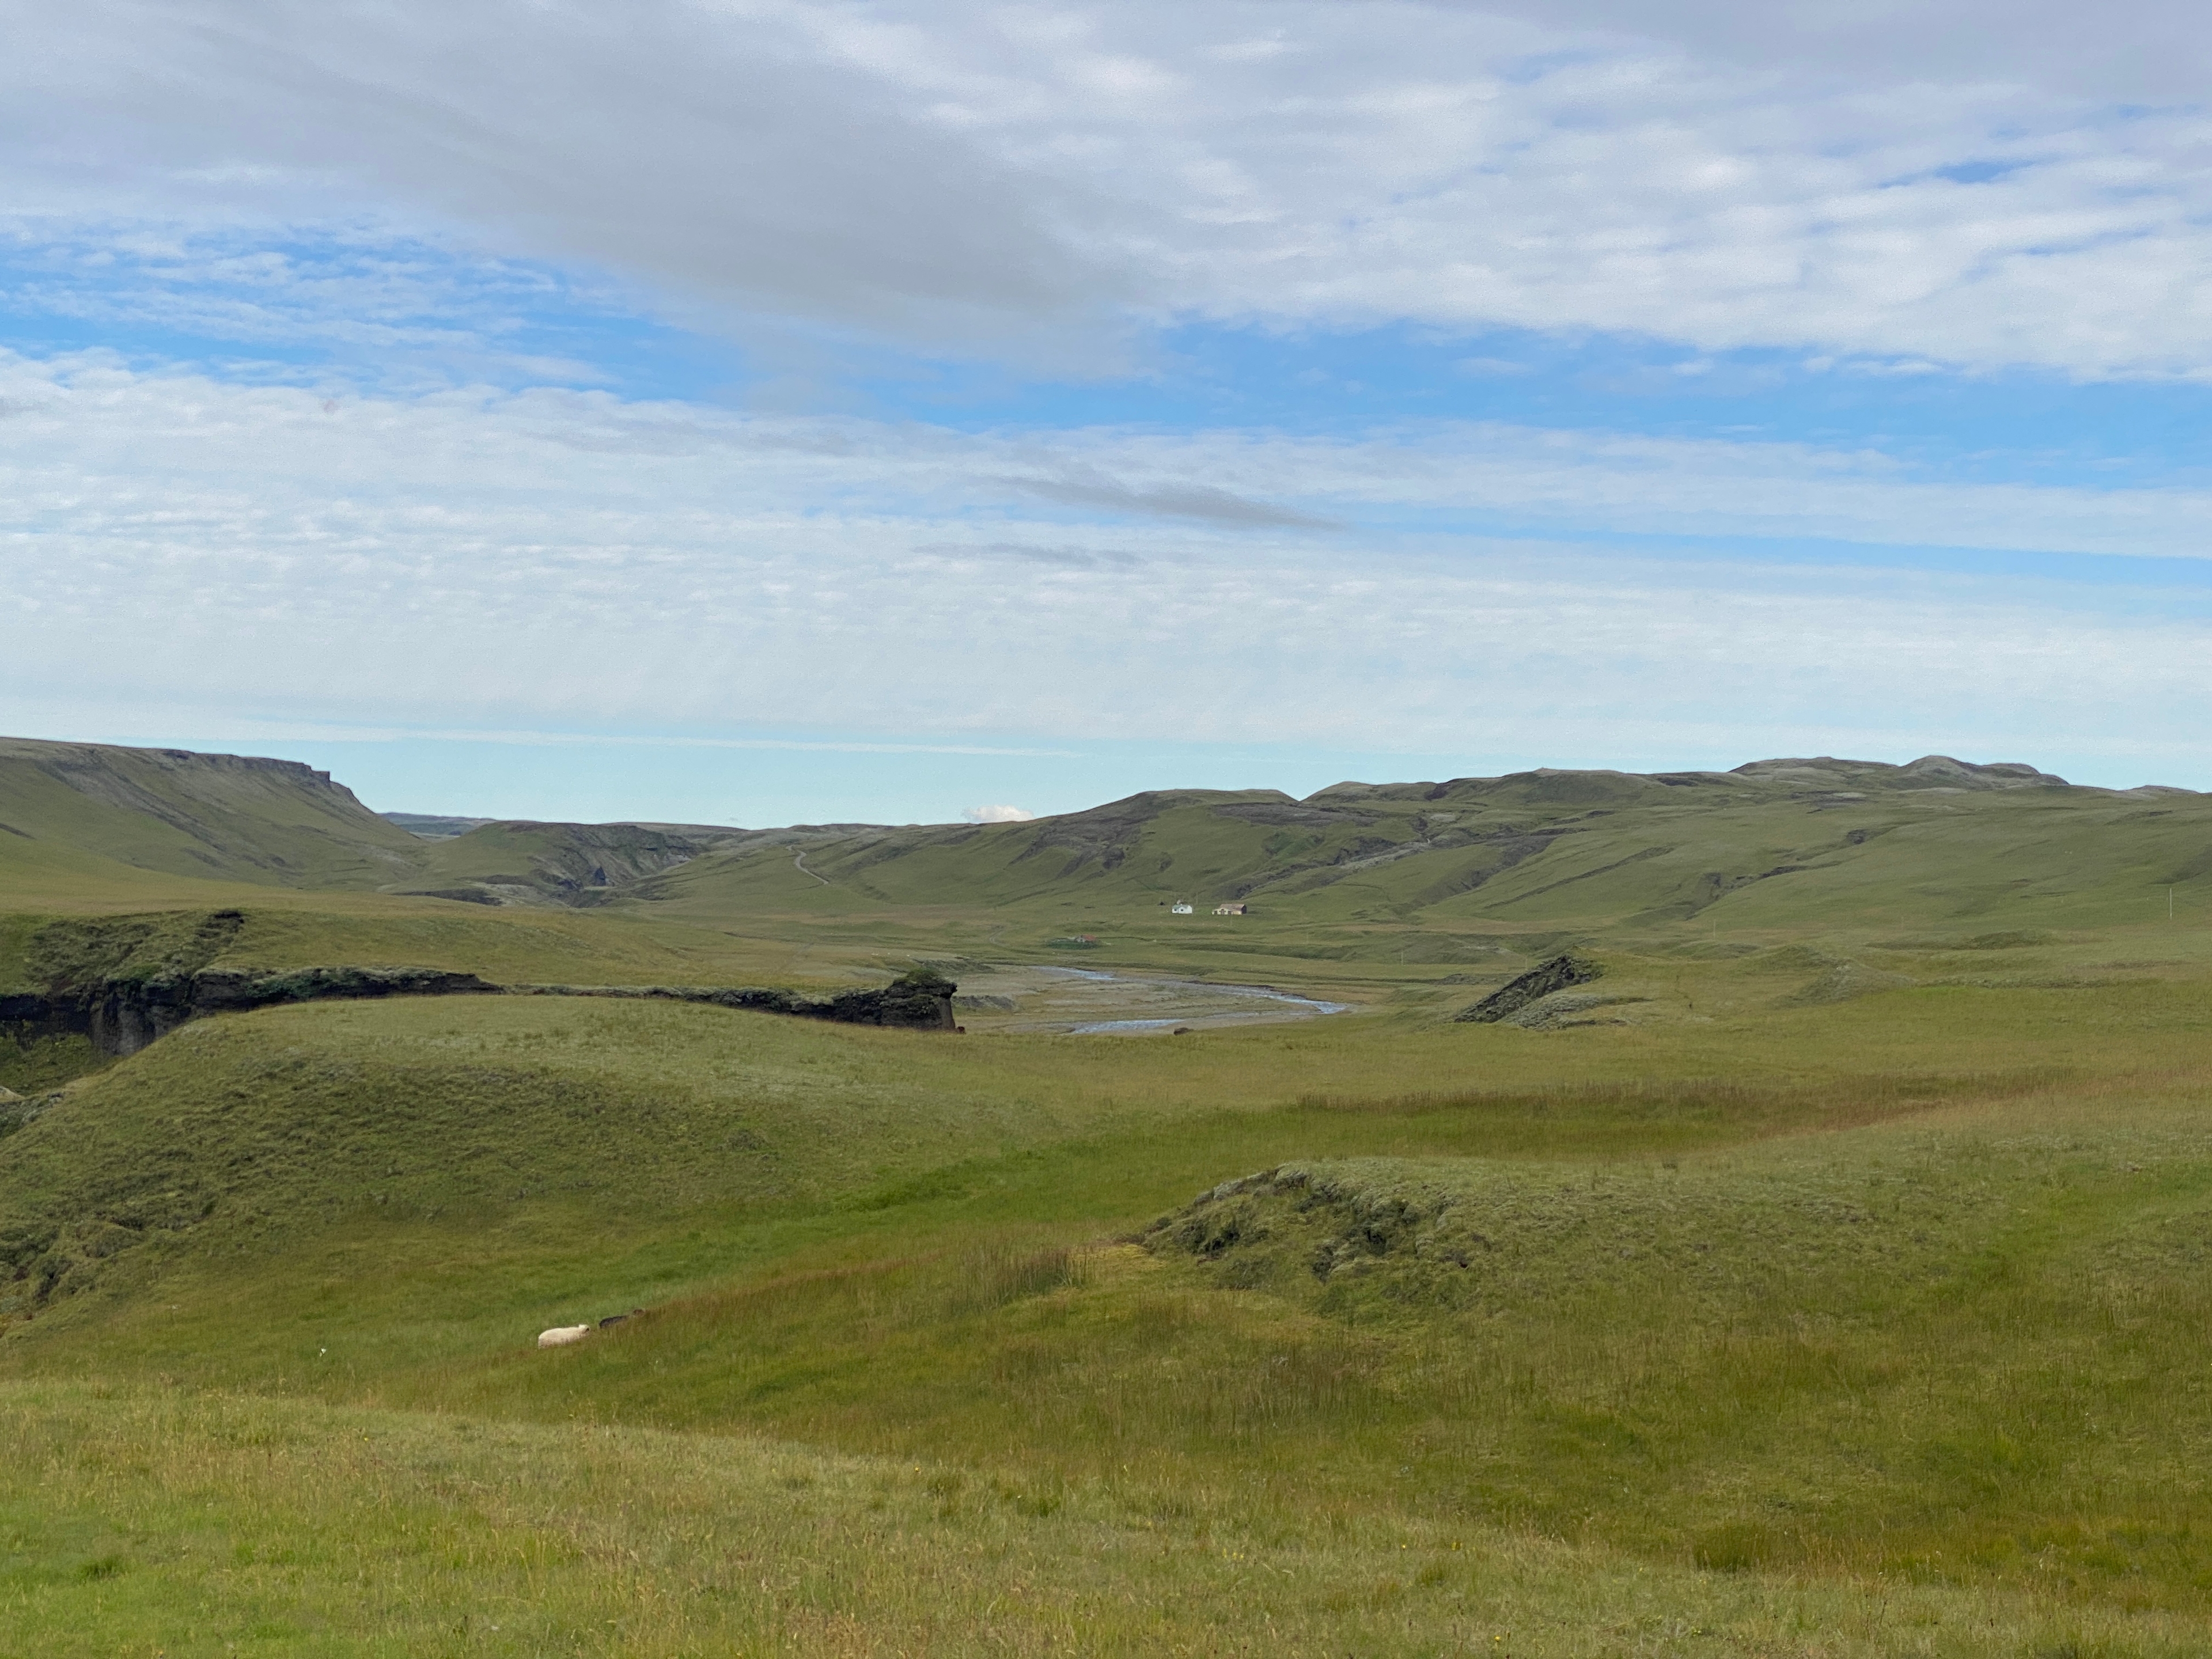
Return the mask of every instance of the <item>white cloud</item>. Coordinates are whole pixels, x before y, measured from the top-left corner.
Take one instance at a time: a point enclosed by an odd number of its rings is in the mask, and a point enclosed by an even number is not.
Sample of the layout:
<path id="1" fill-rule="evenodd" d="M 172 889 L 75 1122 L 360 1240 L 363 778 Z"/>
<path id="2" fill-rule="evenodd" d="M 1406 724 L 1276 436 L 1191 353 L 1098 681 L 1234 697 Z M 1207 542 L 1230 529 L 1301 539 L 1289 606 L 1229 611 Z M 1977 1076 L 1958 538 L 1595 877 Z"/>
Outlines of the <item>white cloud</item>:
<path id="1" fill-rule="evenodd" d="M 1018 806 L 1005 805 L 988 805 L 966 808 L 963 813 L 963 819 L 971 823 L 989 824 L 1025 822 L 1032 820 L 1036 815 L 1028 810 Z"/>
<path id="2" fill-rule="evenodd" d="M 888 98 L 878 80 L 824 46 L 809 7 L 641 1 L 615 15 L 586 7 L 509 0 L 459 9 L 405 0 L 389 7 L 290 13 L 245 0 L 189 0 L 171 8 L 100 0 L 64 12 L 16 0 L 0 6 L 11 47 L 0 76 L 11 114 L 10 199 L 20 213 L 83 212 L 281 223 L 370 211 L 472 234 L 486 244 L 633 271 L 694 300 L 757 307 L 941 338 L 1012 331 L 1111 296 L 1115 283 L 1094 258 L 1075 257 L 1045 221 L 1069 202 L 1069 186 L 1044 178 L 1011 179 L 1002 161 Z"/>
<path id="3" fill-rule="evenodd" d="M 973 8 L 929 1 L 635 0 L 616 15 L 556 0 L 289 9 L 245 0 L 89 0 L 68 7 L 0 0 L 11 49 L 0 66 L 0 185 L 18 215 L 275 228 L 310 219 L 380 222 L 630 275 L 732 328 L 755 314 L 808 318 L 951 349 L 1105 362 L 1130 319 L 1171 317 L 1631 331 L 1718 348 L 1759 345 L 1980 368 L 2031 363 L 2078 374 L 2202 374 L 2212 368 L 2212 299 L 2198 277 L 2212 252 L 2212 124 L 2198 104 L 2212 28 L 2202 8 L 2094 9 L 1964 0 L 1906 8 L 1578 0 L 1571 7 L 1286 0 Z"/>
<path id="4" fill-rule="evenodd" d="M 270 247 L 268 227 L 197 228 L 149 240 L 140 227 L 44 220 L 0 230 L 4 304 L 36 333 L 57 320 L 119 338 L 155 332 L 228 343 L 228 371 L 240 379 L 333 378 L 328 368 L 302 368 L 293 350 L 305 346 L 337 368 L 337 376 L 406 388 L 459 377 L 595 384 L 605 376 L 601 366 L 541 348 L 558 330 L 525 322 L 547 309 L 566 310 L 562 324 L 629 313 L 636 297 L 556 276 L 544 268 L 459 254 L 453 248 L 394 238 L 388 225 L 322 225 L 284 236 L 285 246 Z"/>
<path id="5" fill-rule="evenodd" d="M 2070 0 L 1481 0 L 1479 10 L 1524 15 L 1554 25 L 1586 25 L 1675 44 L 1705 56 L 1753 65 L 1783 65 L 1850 82 L 2014 83 L 2132 103 L 2199 101 L 2212 74 L 2212 17 L 2189 0 L 2131 0 L 2125 5 L 2092 9 Z"/>
<path id="6" fill-rule="evenodd" d="M 1520 753 L 1763 751 L 1813 734 L 1946 732 L 1978 751 L 2042 754 L 2194 731 L 2212 630 L 2206 591 L 1724 559 L 1717 532 L 1923 539 L 1935 523 L 1971 544 L 2203 554 L 2212 502 L 2203 493 L 1972 488 L 1927 483 L 1883 455 L 1449 428 L 1334 444 L 1255 434 L 991 435 L 854 420 L 747 417 L 572 392 L 346 399 L 79 362 L 0 364 L 1 713 L 20 729 L 143 730 L 146 710 L 309 728 L 486 733 L 623 729 L 954 749 L 1054 748 L 1095 738 L 1453 750 L 1510 731 Z M 1080 466 L 1146 491 L 1189 482 L 1386 526 L 1335 532 L 1041 510 L 1009 477 Z M 1560 539 L 1405 534 L 1392 520 L 1487 503 L 1557 526 Z M 1658 527 L 1688 538 L 1671 559 L 1626 557 L 1571 534 Z"/>

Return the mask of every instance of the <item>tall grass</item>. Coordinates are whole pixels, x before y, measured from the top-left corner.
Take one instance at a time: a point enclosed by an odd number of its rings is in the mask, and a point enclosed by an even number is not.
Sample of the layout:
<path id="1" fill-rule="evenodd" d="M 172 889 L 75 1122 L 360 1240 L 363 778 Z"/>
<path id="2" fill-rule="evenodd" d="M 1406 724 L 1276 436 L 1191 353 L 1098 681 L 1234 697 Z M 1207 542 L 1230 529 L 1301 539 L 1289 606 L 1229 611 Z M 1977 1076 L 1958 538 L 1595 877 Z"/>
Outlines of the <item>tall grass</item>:
<path id="1" fill-rule="evenodd" d="M 158 1653 L 179 1659 L 224 1656 L 613 1655 L 635 1659 L 799 1652 L 873 1659 L 921 1653 L 1207 1655 L 1489 1653 L 1535 1659 L 1631 1653 L 1926 1659 L 2077 1652 L 2166 1659 L 2203 1651 L 2203 1626 L 2165 1613 L 2068 1607 L 2034 1592 L 1772 1576 L 1732 1553 L 1707 1573 L 1448 1521 L 1284 1504 L 1261 1482 L 1152 1484 L 1123 1476 L 1048 1489 L 989 1462 L 842 1457 L 746 1437 L 707 1438 L 578 1424 L 544 1425 L 97 1384 L 0 1386 L 0 1516 L 6 1517 L 0 1603 L 7 1650 L 71 1659 Z"/>
<path id="2" fill-rule="evenodd" d="M 189 1480 L 145 1449 L 162 1432 L 243 1480 L 222 1436 L 355 1421 L 416 1471 L 363 1516 L 344 1489 L 354 1465 L 266 1453 L 330 1508 L 329 1559 L 297 1564 L 298 1607 L 272 1650 L 347 1651 L 355 1625 L 409 1652 L 450 1647 L 468 1594 L 553 1607 L 515 1650 L 1173 1650 L 1443 1651 L 1505 1605 L 1534 1651 L 1982 1651 L 1971 1638 L 2182 1651 L 2209 1626 L 2195 1540 L 2212 1533 L 2212 1398 L 2203 1394 L 2212 1158 L 2202 1151 L 2203 1001 L 2182 986 L 2129 994 L 2124 1022 L 2094 993 L 1948 991 L 1678 1030 L 1538 1034 L 1365 1024 L 1141 1044 L 1053 1039 L 931 1042 L 670 1006 L 515 1001 L 302 1009 L 210 1023 L 89 1080 L 2 1146 L 10 1218 L 106 1219 L 88 1248 L 172 1218 L 160 1239 L 85 1259 L 99 1271 L 0 1340 L 0 1370 L 59 1377 L 21 1432 L 64 1437 L 114 1411 L 111 1513 L 162 1516 L 147 1529 L 58 1520 L 23 1631 L 63 1632 L 98 1591 L 137 1641 L 198 1639 L 158 1618 L 246 1595 L 215 1556 L 154 1559 L 155 1540 L 191 1537 Z M 703 1473 L 765 1434 L 822 1490 L 817 1459 L 920 1482 L 875 1511 L 872 1474 L 805 1528 L 780 1528 Z M 1224 1179 L 1285 1165 L 1333 1169 L 1336 1188 L 1246 1194 L 1256 1225 L 1213 1256 L 1108 1245 Z M 526 1471 L 568 1435 L 609 1448 L 594 1489 Z M 1562 1549 L 1523 1595 L 1450 1558 L 1455 1538 L 1496 1560 Z M 641 1305 L 647 1314 L 555 1354 L 534 1350 L 537 1329 Z M 437 1533 L 441 1503 L 474 1526 L 504 1481 L 537 1495 L 483 1535 Z M 369 1601 L 331 1563 L 348 1528 L 381 1550 Z M 13 1488 L 27 1527 L 70 1514 L 59 1477 Z M 258 1486 L 206 1489 L 257 1552 Z M 483 1462 L 441 1435 L 459 1424 L 520 1449 Z M 741 1615 L 718 1559 L 742 1558 L 759 1594 Z M 1071 1514 L 1129 1532 L 1023 1534 Z M 677 1531 L 654 1530 L 664 1492 L 694 1493 Z M 588 1548 L 552 1518 L 573 1504 L 593 1515 Z M 122 1404 L 71 1391 L 105 1376 Z M 719 1503 L 756 1534 L 700 1517 Z"/>
<path id="3" fill-rule="evenodd" d="M 1855 1071 L 1846 1076 L 1803 1079 L 1747 1081 L 1739 1076 L 1635 1079 L 1599 1081 L 1560 1079 L 1545 1085 L 1403 1092 L 1383 1095 L 1306 1092 L 1297 1096 L 1297 1105 L 1310 1110 L 1401 1115 L 1467 1110 L 1488 1112 L 1522 1109 L 1534 1115 L 1563 1110 L 1658 1113 L 1702 1111 L 1747 1123 L 1785 1116 L 1802 1127 L 1845 1127 L 1956 1100 L 2000 1102 L 2045 1094 L 2082 1078 L 2080 1067 L 2046 1064 L 1997 1070 Z M 2130 1079 L 2136 1086 L 2172 1079 Z"/>

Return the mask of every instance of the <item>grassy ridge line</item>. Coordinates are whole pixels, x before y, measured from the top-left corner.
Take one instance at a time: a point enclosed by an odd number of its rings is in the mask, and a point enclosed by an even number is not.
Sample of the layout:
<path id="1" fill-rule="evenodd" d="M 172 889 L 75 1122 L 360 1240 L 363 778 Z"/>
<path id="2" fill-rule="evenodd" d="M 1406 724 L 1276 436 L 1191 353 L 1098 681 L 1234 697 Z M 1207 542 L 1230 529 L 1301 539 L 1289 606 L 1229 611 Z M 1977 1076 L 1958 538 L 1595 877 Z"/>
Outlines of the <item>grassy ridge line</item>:
<path id="1" fill-rule="evenodd" d="M 1216 934 L 1265 935 L 1293 925 L 1341 928 L 1422 923 L 1437 929 L 1494 928 L 1510 935 L 1564 927 L 1667 934 L 1714 923 L 1765 931 L 1911 929 L 1956 921 L 2079 928 L 2152 921 L 2173 884 L 2188 920 L 2201 925 L 2212 894 L 2212 801 L 2185 795 L 2145 798 L 2064 787 L 1963 792 L 1892 787 L 1875 778 L 1845 793 L 1753 778 L 1689 790 L 1619 775 L 1589 774 L 1471 782 L 1432 800 L 1419 791 L 1329 802 L 1173 791 L 1031 824 L 872 832 L 811 844 L 805 874 L 779 847 L 714 854 L 650 881 L 640 890 L 678 913 L 705 916 L 750 908 L 835 921 L 937 908 L 984 908 L 1026 927 L 1160 933 L 1167 899 L 1249 898 L 1256 914 Z M 1195 917 L 1180 931 L 1196 945 L 1210 925 Z"/>
<path id="2" fill-rule="evenodd" d="M 296 763 L 226 755 L 0 738 L 0 879 L 21 902 L 76 889 L 151 892 L 165 886 L 144 876 L 224 880 L 253 885 L 316 890 L 435 890 L 476 902 L 597 903 L 622 885 L 690 856 L 727 836 L 638 826 L 491 823 L 459 837 L 424 841 L 371 811 L 329 776 Z"/>
<path id="3" fill-rule="evenodd" d="M 0 860 L 9 862 L 54 842 L 125 865 L 178 876 L 295 887 L 370 887 L 398 878 L 413 867 L 421 842 L 364 807 L 346 788 L 299 763 L 168 750 L 0 738 L 0 819 L 12 833 L 0 834 Z"/>
<path id="4" fill-rule="evenodd" d="M 759 931 L 817 943 L 826 925 L 859 947 L 994 939 L 998 958 L 1027 959 L 1069 930 L 1103 933 L 1120 960 L 1140 935 L 1142 956 L 1242 971 L 1222 957 L 1482 966 L 1594 934 L 1679 944 L 1721 927 L 1768 944 L 1792 937 L 1970 924 L 1984 930 L 2090 929 L 2152 921 L 2171 886 L 2179 920 L 2201 928 L 2212 893 L 2212 799 L 2072 788 L 2001 768 L 1759 765 L 1735 775 L 1531 774 L 1441 785 L 1340 787 L 1299 803 L 1270 792 L 1165 791 L 1028 825 L 753 832 L 729 850 L 651 873 L 705 842 L 644 827 L 501 823 L 437 843 L 411 838 L 315 774 L 283 762 L 0 741 L 0 878 L 16 902 L 112 907 L 119 894 L 210 900 L 204 878 L 296 889 L 403 888 L 453 880 L 477 896 L 615 904 L 636 914 Z M 1259 909 L 1231 925 L 1164 926 L 1168 897 L 1249 897 Z"/>
<path id="5" fill-rule="evenodd" d="M 1707 1574 L 1460 1526 L 1260 1508 L 1246 1489 L 1104 1481 L 1053 1488 L 979 1468 L 834 1456 L 748 1437 L 705 1439 L 600 1426 L 514 1424 L 98 1384 L 0 1384 L 0 1426 L 15 1453 L 0 1464 L 0 1652 L 14 1656 L 310 1656 L 603 1654 L 659 1659 L 715 1652 L 890 1656 L 927 1651 L 1202 1655 L 1498 1653 L 1534 1659 L 1632 1652 L 1934 1658 L 2005 1653 L 2087 1653 L 2160 1659 L 2202 1651 L 2205 1628 L 2192 1619 L 2063 1607 L 2019 1593 Z"/>

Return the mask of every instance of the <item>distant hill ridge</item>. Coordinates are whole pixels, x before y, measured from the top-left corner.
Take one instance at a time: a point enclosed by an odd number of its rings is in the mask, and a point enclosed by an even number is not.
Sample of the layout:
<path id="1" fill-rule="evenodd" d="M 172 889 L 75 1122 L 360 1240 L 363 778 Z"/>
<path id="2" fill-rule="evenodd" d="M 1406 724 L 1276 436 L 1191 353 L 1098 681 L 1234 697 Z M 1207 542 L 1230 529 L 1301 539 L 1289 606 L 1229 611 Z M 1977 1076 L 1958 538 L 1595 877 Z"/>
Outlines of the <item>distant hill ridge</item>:
<path id="1" fill-rule="evenodd" d="M 327 774 L 296 762 L 184 750 L 0 738 L 0 836 L 20 857 L 41 842 L 137 869 L 314 890 L 367 890 L 425 894 L 482 903 L 579 903 L 596 902 L 643 876 L 668 869 L 743 831 L 708 826 L 585 825 L 437 818 L 404 814 L 399 822 L 373 811 Z M 432 840 L 413 832 L 407 817 L 445 832 Z"/>
<path id="2" fill-rule="evenodd" d="M 1760 759 L 1728 771 L 1629 772 L 1553 769 L 1433 782 L 1339 782 L 1301 799 L 1275 790 L 1152 790 L 1073 813 L 997 825 L 800 825 L 767 830 L 639 823 L 580 824 L 372 811 L 327 774 L 295 762 L 161 749 L 0 738 L 0 864 L 58 848 L 128 867 L 315 890 L 379 891 L 495 905 L 676 902 L 686 908 L 959 902 L 1165 903 L 1170 897 L 1295 903 L 1320 921 L 1341 911 L 1403 920 L 1431 911 L 1464 921 L 1483 911 L 1517 922 L 1559 910 L 1558 890 L 1654 922 L 1690 916 L 1753 883 L 1832 867 L 1911 819 L 1945 836 L 1946 803 L 1982 802 L 2012 821 L 2042 801 L 2079 813 L 2191 811 L 2208 798 L 2182 789 L 2087 789 L 2022 763 L 1976 763 L 1934 754 L 1902 765 L 1827 757 Z M 2205 848 L 2172 856 L 2162 848 L 2142 857 L 2180 881 Z"/>
<path id="3" fill-rule="evenodd" d="M 1516 939 L 1553 927 L 1563 943 L 1598 930 L 1669 931 L 1725 902 L 1730 917 L 1789 931 L 1833 921 L 1917 927 L 1942 914 L 2021 915 L 2020 905 L 2095 890 L 2140 907 L 2153 886 L 2212 873 L 2212 799 L 2184 790 L 2083 788 L 2025 763 L 1978 764 L 1932 755 L 1903 765 L 1824 757 L 1771 758 L 1726 771 L 1631 772 L 1550 769 L 1435 782 L 1337 783 L 1300 799 L 1279 791 L 1151 790 L 1079 812 L 1017 823 L 869 829 L 811 836 L 799 856 L 763 838 L 723 847 L 638 884 L 634 894 L 697 915 L 962 904 L 1001 912 L 1031 908 L 1059 933 L 1132 927 L 1146 908 L 1246 903 L 1249 914 L 1212 948 L 1188 929 L 1189 948 L 1241 951 L 1235 930 L 1284 920 L 1338 933 L 1298 949 L 1365 956 L 1382 947 L 1369 929 L 1417 923 L 1431 931 L 1495 927 Z"/>
<path id="4" fill-rule="evenodd" d="M 140 869 L 290 886 L 375 887 L 409 870 L 416 846 L 404 832 L 370 811 L 328 774 L 293 761 L 177 750 L 0 738 L 0 823 L 15 839 L 53 842 Z"/>

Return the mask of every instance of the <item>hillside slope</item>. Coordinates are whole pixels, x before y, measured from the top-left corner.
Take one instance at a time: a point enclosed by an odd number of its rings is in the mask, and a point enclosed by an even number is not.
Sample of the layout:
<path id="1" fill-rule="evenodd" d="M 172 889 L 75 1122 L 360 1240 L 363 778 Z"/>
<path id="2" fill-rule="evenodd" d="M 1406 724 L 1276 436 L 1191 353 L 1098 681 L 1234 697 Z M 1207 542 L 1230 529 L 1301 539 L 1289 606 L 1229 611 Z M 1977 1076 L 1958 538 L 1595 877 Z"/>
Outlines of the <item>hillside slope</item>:
<path id="1" fill-rule="evenodd" d="M 415 839 L 368 809 L 328 775 L 295 762 L 177 750 L 0 738 L 0 860 L 30 861 L 42 854 L 88 855 L 139 870 L 257 884 L 321 889 L 371 888 L 404 875 L 419 859 Z"/>
<path id="2" fill-rule="evenodd" d="M 123 899 L 191 892 L 144 879 L 149 875 L 313 891 L 378 891 L 489 905 L 588 905 L 714 847 L 739 842 L 746 832 L 706 826 L 568 823 L 386 817 L 372 811 L 327 774 L 292 761 L 189 751 L 0 738 L 0 884 L 33 902 L 47 893 L 77 890 Z M 433 832 L 410 833 L 410 818 Z"/>
<path id="3" fill-rule="evenodd" d="M 774 1650 L 1231 1651 L 1793 1654 L 2197 1654 L 2212 1649 L 2206 1347 L 2212 1172 L 2203 1124 L 2212 942 L 2196 891 L 2212 840 L 2202 798 L 2076 789 L 2026 769 L 1775 763 L 1685 780 L 1576 773 L 1277 794 L 1169 793 L 1045 823 L 972 830 L 769 831 L 617 885 L 591 908 L 262 889 L 258 905 L 0 921 L 0 982 L 380 960 L 624 984 L 705 982 L 754 961 L 796 975 L 865 947 L 883 967 L 953 941 L 1017 957 L 1084 914 L 1120 915 L 1132 951 L 1206 939 L 1369 981 L 1361 1013 L 1149 1041 L 987 1029 L 939 1040 L 665 1001 L 509 996 L 304 1004 L 197 1021 L 132 1057 L 0 1103 L 0 1416 L 27 1451 L 0 1479 L 14 1530 L 9 1634 L 22 1652 Z M 1560 937 L 1602 936 L 1586 1018 L 1462 1024 L 1449 1016 Z M 500 824 L 447 873 L 487 886 L 598 849 L 569 827 Z M 1109 1609 L 1071 1625 L 1066 1573 L 1116 1565 Z M 1249 916 L 1173 915 L 1163 901 L 1243 884 Z M 845 1625 L 748 1624 L 761 1585 Z M 1022 971 L 1138 977 L 1109 944 Z M 1497 1564 L 1571 1549 L 1551 1576 L 1504 1600 Z M 507 1516 L 497 1559 L 457 1534 L 491 1505 Z M 538 1330 L 583 1322 L 585 1343 L 539 1351 Z"/>
<path id="4" fill-rule="evenodd" d="M 800 848 L 758 842 L 720 850 L 638 885 L 635 896 L 696 914 L 771 908 L 838 916 L 901 907 L 964 905 L 1152 927 L 1175 901 L 1192 902 L 1191 936 L 1218 927 L 1208 913 L 1219 902 L 1245 903 L 1241 933 L 1282 923 L 1363 927 L 1413 925 L 1520 933 L 1565 927 L 1666 934 L 1724 915 L 1730 927 L 2098 925 L 2146 918 L 2167 890 L 2212 875 L 2212 798 L 2176 790 L 2112 791 L 2075 787 L 2023 765 L 1978 766 L 1933 756 L 1905 766 L 1826 759 L 1759 761 L 1726 773 L 1540 772 L 1430 784 L 1339 785 L 1300 800 L 1273 792 L 1152 792 L 1080 813 L 1015 824 L 866 830 L 815 837 Z"/>
<path id="5" fill-rule="evenodd" d="M 1299 800 L 1274 791 L 1158 791 L 1039 821 L 980 826 L 804 826 L 763 830 L 637 823 L 434 821 L 430 839 L 370 811 L 327 775 L 295 763 L 232 756 L 0 739 L 0 875 L 25 894 L 40 885 L 137 891 L 152 875 L 318 891 L 373 892 L 490 905 L 592 907 L 632 899 L 662 915 L 710 923 L 764 914 L 826 919 L 952 907 L 1122 929 L 1165 922 L 1176 901 L 1194 905 L 1184 938 L 1200 950 L 1291 927 L 1334 929 L 1359 954 L 1363 933 L 1412 927 L 1444 933 L 1666 935 L 1711 926 L 1771 930 L 2051 927 L 2140 921 L 2212 875 L 2212 798 L 2178 790 L 2081 788 L 2025 765 L 1976 765 L 1934 756 L 1902 766 L 1828 758 L 1758 761 L 1726 773 L 1536 772 L 1432 783 L 1340 784 Z M 1228 935 L 1209 914 L 1222 902 L 1248 907 Z"/>
<path id="6" fill-rule="evenodd" d="M 64 1091 L 0 1145 L 0 1391 L 93 1383 L 434 1413 L 492 1443 L 534 1420 L 575 1435 L 694 1430 L 693 1464 L 719 1468 L 734 1435 L 929 1468 L 938 1525 L 1011 1492 L 1033 1516 L 1107 1492 L 1171 1555 L 1249 1586 L 1243 1539 L 1192 1533 L 1193 1505 L 1224 1493 L 1258 1536 L 1323 1514 L 1345 1540 L 1433 1524 L 1444 1549 L 1503 1528 L 1568 1537 L 1662 1570 L 1719 1570 L 2052 1597 L 2068 1620 L 2155 1611 L 2180 1623 L 2174 1645 L 2112 1644 L 2074 1651 L 2200 1652 L 2210 1612 L 2199 1560 L 2212 1400 L 2201 1388 L 2207 1200 L 2201 982 L 2154 990 L 1916 993 L 1655 1033 L 1594 1030 L 1571 1047 L 1504 1028 L 1343 1024 L 1094 1046 L 1071 1038 L 933 1043 L 678 1006 L 494 999 L 273 1010 L 201 1025 Z M 539 1352 L 537 1329 L 644 1309 L 574 1352 Z M 108 1548 L 136 1573 L 182 1555 L 137 1536 Z M 1891 1640 L 1881 1652 L 1990 1651 L 1982 1625 L 1948 1648 Z M 1746 1653 L 1837 1653 L 1800 1639 L 1748 1644 Z M 2004 1651 L 2067 1652 L 2065 1627 Z M 1431 1652 L 1426 1642 L 1325 1647 L 1327 1651 Z M 748 1571 L 787 1571 L 790 1546 Z"/>
<path id="7" fill-rule="evenodd" d="M 679 866 L 714 848 L 740 840 L 744 832 L 669 829 L 622 823 L 594 825 L 519 821 L 488 821 L 460 834 L 422 842 L 416 850 L 421 872 L 405 882 L 386 884 L 386 890 L 483 904 L 597 904 L 641 878 Z"/>

